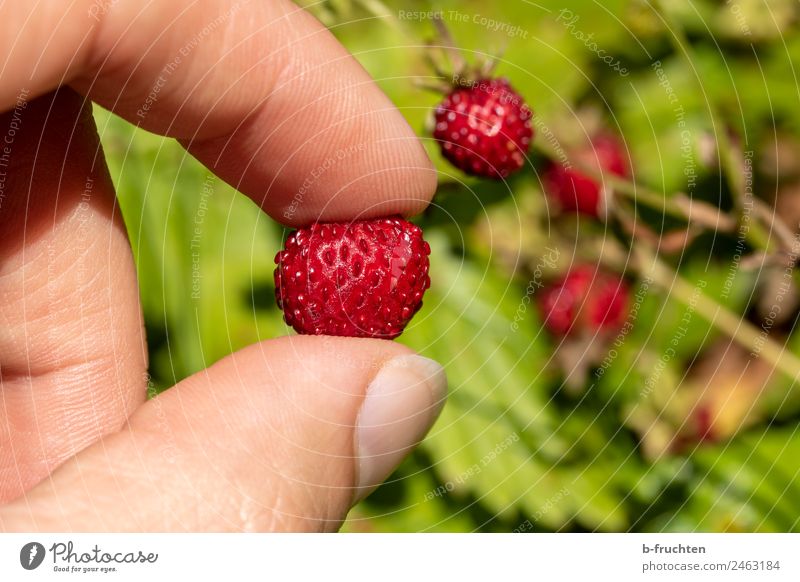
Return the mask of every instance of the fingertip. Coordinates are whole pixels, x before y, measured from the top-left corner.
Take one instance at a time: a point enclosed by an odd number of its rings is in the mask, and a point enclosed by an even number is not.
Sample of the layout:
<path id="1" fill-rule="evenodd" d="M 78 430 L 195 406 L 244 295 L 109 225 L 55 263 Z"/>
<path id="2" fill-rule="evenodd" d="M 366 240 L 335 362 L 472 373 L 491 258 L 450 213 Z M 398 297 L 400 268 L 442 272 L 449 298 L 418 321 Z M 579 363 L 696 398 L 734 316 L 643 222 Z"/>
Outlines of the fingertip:
<path id="1" fill-rule="evenodd" d="M 288 70 L 281 75 L 303 80 L 298 87 L 295 82 L 285 82 L 274 89 L 261 111 L 229 136 L 207 140 L 181 140 L 182 144 L 203 163 L 252 199 L 275 220 L 290 227 L 301 227 L 317 221 L 345 221 L 394 215 L 413 216 L 423 211 L 431 201 L 437 186 L 436 170 L 420 140 L 402 115 L 375 83 L 370 79 L 353 58 L 348 55 L 339 65 L 342 70 L 324 73 L 335 77 L 335 83 L 325 78 L 312 82 L 304 75 Z M 321 94 L 313 90 L 320 85 L 340 85 Z"/>
<path id="2" fill-rule="evenodd" d="M 437 185 L 436 171 L 423 150 L 421 158 L 414 154 L 413 165 L 386 167 L 359 178 L 355 178 L 347 187 L 329 195 L 321 191 L 314 192 L 314 197 L 319 199 L 303 205 L 296 197 L 275 209 L 271 203 L 263 207 L 274 219 L 289 227 L 296 228 L 304 227 L 318 221 L 325 222 L 364 220 L 396 215 L 410 218 L 420 214 L 427 208 L 434 196 Z"/>

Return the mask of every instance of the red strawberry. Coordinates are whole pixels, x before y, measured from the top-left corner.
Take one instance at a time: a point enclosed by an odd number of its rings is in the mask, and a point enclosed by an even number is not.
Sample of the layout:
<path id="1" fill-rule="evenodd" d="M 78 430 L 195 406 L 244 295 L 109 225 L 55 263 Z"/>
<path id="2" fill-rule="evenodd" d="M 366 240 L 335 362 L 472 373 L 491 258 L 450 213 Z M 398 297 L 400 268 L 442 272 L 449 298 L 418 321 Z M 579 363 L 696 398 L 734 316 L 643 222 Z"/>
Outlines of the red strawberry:
<path id="1" fill-rule="evenodd" d="M 628 312 L 629 288 L 622 279 L 608 273 L 600 271 L 593 265 L 580 265 L 573 268 L 558 281 L 544 289 L 540 294 L 538 303 L 546 327 L 555 334 L 561 336 L 583 332 L 616 331 L 623 325 Z"/>
<path id="2" fill-rule="evenodd" d="M 429 263 L 430 246 L 423 240 L 421 228 L 398 217 L 347 223 L 319 223 L 293 232 L 274 260 L 278 266 L 275 271 L 276 296 L 279 307 L 284 311 L 285 321 L 301 334 L 386 338 L 391 339 L 400 335 L 408 322 L 421 306 L 424 292 L 430 286 Z"/>
<path id="3" fill-rule="evenodd" d="M 573 211 L 600 218 L 605 212 L 606 201 L 600 183 L 595 179 L 584 174 L 572 167 L 566 167 L 560 163 L 554 162 L 548 166 L 543 177 L 544 191 L 556 201 L 562 210 Z M 591 147 L 577 152 L 576 157 L 583 165 L 623 177 L 630 174 L 622 146 L 614 137 L 607 135 L 600 135 L 593 138 Z"/>
<path id="4" fill-rule="evenodd" d="M 532 113 L 519 94 L 515 92 L 506 79 L 482 79 L 467 86 L 456 86 L 436 108 L 434 138 L 439 141 L 443 155 L 455 166 L 470 175 L 498 179 L 504 178 L 522 167 L 533 136 L 531 121 Z"/>

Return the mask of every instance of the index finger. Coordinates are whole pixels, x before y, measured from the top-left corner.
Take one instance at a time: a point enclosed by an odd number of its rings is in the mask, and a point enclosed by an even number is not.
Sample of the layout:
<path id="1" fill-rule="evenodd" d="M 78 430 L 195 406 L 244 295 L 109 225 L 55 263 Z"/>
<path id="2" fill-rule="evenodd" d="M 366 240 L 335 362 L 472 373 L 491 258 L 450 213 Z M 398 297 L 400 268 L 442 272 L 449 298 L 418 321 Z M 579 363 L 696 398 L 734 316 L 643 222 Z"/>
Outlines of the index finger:
<path id="1" fill-rule="evenodd" d="M 318 21 L 287 0 L 242 0 L 150 2 L 145 4 L 131 0 L 79 0 L 68 5 L 48 3 L 5 3 L 0 9 L 0 19 L 6 32 L 0 36 L 0 48 L 7 56 L 0 83 L 0 106 L 11 107 L 23 88 L 28 98 L 47 92 L 59 84 L 68 83 L 107 108 L 148 130 L 175 137 L 214 173 L 250 197 L 274 218 L 288 225 L 302 225 L 317 220 L 344 220 L 394 214 L 415 214 L 425 207 L 435 191 L 436 174 L 419 140 L 397 110 L 360 65 Z"/>

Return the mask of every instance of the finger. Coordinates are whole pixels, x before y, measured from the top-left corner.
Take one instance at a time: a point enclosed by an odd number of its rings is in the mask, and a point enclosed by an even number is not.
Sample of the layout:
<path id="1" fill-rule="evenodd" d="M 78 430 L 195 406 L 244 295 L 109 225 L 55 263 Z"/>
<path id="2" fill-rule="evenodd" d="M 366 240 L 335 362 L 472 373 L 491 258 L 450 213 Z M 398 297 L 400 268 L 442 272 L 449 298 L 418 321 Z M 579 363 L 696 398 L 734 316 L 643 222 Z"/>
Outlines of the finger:
<path id="1" fill-rule="evenodd" d="M 3 76 L 0 104 L 10 105 L 15 95 L 10 87 L 24 86 L 34 93 L 46 91 L 63 78 L 105 106 L 147 129 L 176 137 L 215 173 L 252 198 L 277 220 L 294 226 L 318 219 L 334 220 L 418 212 L 427 205 L 435 188 L 436 177 L 423 148 L 401 115 L 365 72 L 324 27 L 288 0 L 257 1 L 245 0 L 152 2 L 84 0 L 73 2 L 65 13 L 64 6 L 45 3 L 2 5 L 0 16 L 7 33 L 0 41 L 12 61 Z M 42 38 L 41 30 L 48 30 L 49 38 Z"/>
<path id="2" fill-rule="evenodd" d="M 432 361 L 413 355 L 400 344 L 376 340 L 293 336 L 254 345 L 218 363 L 142 406 L 131 419 L 130 429 L 113 435 L 75 457 L 23 499 L 0 510 L 0 527 L 6 530 L 131 530 L 135 531 L 280 530 L 330 530 L 338 527 L 354 500 L 386 478 L 404 455 L 424 436 L 442 406 L 446 383 L 442 369 Z"/>
<path id="3" fill-rule="evenodd" d="M 0 118 L 0 159 L 0 501 L 13 499 L 48 475 L 55 466 L 104 435 L 119 429 L 133 410 L 144 400 L 146 358 L 134 267 L 124 227 L 114 207 L 114 192 L 105 165 L 89 107 L 82 97 L 67 88 L 29 103 L 23 101 Z"/>

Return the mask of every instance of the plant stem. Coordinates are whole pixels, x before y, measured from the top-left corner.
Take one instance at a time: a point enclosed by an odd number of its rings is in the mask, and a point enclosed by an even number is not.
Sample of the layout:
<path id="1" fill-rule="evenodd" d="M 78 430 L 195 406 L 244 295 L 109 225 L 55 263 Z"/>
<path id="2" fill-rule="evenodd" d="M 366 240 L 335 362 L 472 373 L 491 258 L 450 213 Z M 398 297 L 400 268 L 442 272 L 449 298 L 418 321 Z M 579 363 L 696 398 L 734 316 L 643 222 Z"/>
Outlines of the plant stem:
<path id="1" fill-rule="evenodd" d="M 737 343 L 750 351 L 751 355 L 761 357 L 769 362 L 793 381 L 800 379 L 800 358 L 773 340 L 768 337 L 768 329 L 758 328 L 721 305 L 706 295 L 695 286 L 691 284 L 657 258 L 655 254 L 640 247 L 637 251 L 640 275 L 646 276 L 669 293 L 673 297 L 688 306 L 693 307 L 696 313 L 728 336 Z"/>
<path id="2" fill-rule="evenodd" d="M 742 225 L 746 211 L 745 200 L 747 195 L 742 165 L 743 155 L 733 143 L 716 105 L 706 92 L 692 49 L 680 23 L 665 9 L 663 0 L 653 0 L 653 6 L 656 12 L 662 19 L 667 28 L 669 39 L 675 51 L 681 56 L 692 71 L 705 100 L 714 133 L 721 168 L 733 194 L 733 202 L 738 224 Z M 744 233 L 746 239 L 754 247 L 769 253 L 773 245 L 769 234 L 758 221 L 751 221 Z"/>
<path id="3" fill-rule="evenodd" d="M 735 232 L 736 222 L 716 207 L 705 202 L 692 200 L 684 196 L 676 195 L 668 197 L 659 192 L 655 191 L 626 179 L 601 173 L 596 169 L 578 162 L 578 166 L 581 173 L 588 175 L 601 183 L 605 182 L 610 184 L 614 191 L 624 195 L 635 203 L 642 203 L 650 208 L 677 219 L 686 221 L 691 224 L 724 232 Z M 543 155 L 552 159 L 557 158 L 555 151 L 540 141 L 534 141 L 534 147 Z"/>
<path id="4" fill-rule="evenodd" d="M 357 0 L 357 4 L 361 6 L 365 11 L 387 23 L 392 28 L 399 32 L 406 37 L 410 37 L 408 32 L 398 19 L 395 12 L 391 10 L 380 0 Z"/>
<path id="5" fill-rule="evenodd" d="M 649 207 L 674 218 L 685 220 L 691 224 L 698 225 L 720 232 L 733 233 L 736 228 L 736 223 L 731 217 L 714 206 L 705 202 L 693 200 L 685 195 L 676 194 L 669 197 L 643 186 L 615 176 L 602 176 L 596 171 L 595 176 L 609 182 L 614 190 L 623 194 L 636 203 L 643 203 Z"/>
<path id="6" fill-rule="evenodd" d="M 438 39 L 448 56 L 455 75 L 460 76 L 465 75 L 467 68 L 467 62 L 460 50 L 457 46 L 448 28 L 440 17 L 434 17 L 433 23 L 437 31 Z"/>

